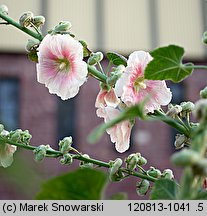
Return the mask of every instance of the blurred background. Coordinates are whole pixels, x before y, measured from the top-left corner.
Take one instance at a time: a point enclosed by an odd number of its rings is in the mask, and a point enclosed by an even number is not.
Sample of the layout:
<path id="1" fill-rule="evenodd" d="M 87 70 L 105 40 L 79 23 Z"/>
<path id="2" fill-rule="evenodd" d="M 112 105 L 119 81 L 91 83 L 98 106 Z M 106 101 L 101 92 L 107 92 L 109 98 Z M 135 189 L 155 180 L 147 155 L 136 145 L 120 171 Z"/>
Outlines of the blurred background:
<path id="1" fill-rule="evenodd" d="M 87 144 L 87 135 L 103 121 L 96 116 L 96 110 L 94 106 L 96 96 L 99 90 L 99 85 L 97 81 L 89 78 L 86 84 L 82 86 L 78 95 L 72 100 L 62 101 L 55 95 L 50 95 L 45 87 L 37 82 L 35 64 L 27 59 L 25 45 L 29 36 L 10 26 L 0 25 L 0 120 L 5 126 L 7 130 L 13 130 L 17 128 L 28 129 L 33 136 L 32 145 L 48 144 L 57 149 L 58 140 L 66 136 L 72 135 L 74 139 L 74 145 L 79 151 L 101 160 L 107 161 L 118 157 L 123 158 L 133 152 L 141 152 L 148 160 L 148 165 L 161 169 L 174 168 L 176 178 L 180 178 L 180 170 L 172 166 L 170 162 L 170 157 L 175 150 L 173 145 L 176 132 L 162 123 L 137 121 L 131 137 L 131 147 L 126 153 L 122 154 L 117 153 L 108 136 L 104 135 L 96 145 Z M 24 11 L 31 11 L 36 15 L 45 15 L 46 23 L 43 29 L 44 34 L 61 21 L 69 20 L 72 24 L 72 31 L 78 39 L 84 39 L 92 50 L 105 52 L 110 51 L 118 52 L 127 57 L 132 52 L 136 50 L 150 51 L 157 47 L 172 44 L 183 46 L 186 52 L 185 60 L 200 64 L 206 64 L 207 49 L 201 42 L 202 34 L 207 28 L 207 4 L 205 0 L 99 0 L 34 0 L 0 0 L 0 4 L 6 4 L 9 8 L 9 15 L 17 21 Z M 61 166 L 56 159 L 47 159 L 40 163 L 34 163 L 32 151 L 20 150 L 15 153 L 13 165 L 6 169 L 0 167 L 0 199 L 32 199 L 38 190 L 42 181 L 59 174 L 77 168 L 77 163 L 73 166 Z M 173 92 L 173 103 L 190 100 L 194 102 L 199 98 L 199 91 L 206 86 L 206 71 L 198 70 L 181 84 L 168 83 Z M 106 197 L 121 191 L 127 193 L 130 199 L 138 199 L 135 190 L 136 178 L 131 178 L 118 183 L 110 183 L 106 190 Z"/>

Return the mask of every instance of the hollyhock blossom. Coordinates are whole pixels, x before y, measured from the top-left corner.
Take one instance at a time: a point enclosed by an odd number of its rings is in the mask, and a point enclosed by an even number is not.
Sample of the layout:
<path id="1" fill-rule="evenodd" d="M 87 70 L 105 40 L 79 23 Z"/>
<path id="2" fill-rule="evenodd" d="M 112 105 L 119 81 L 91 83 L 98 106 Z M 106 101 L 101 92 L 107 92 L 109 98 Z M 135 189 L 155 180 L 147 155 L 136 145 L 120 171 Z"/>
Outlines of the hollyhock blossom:
<path id="1" fill-rule="evenodd" d="M 115 143 L 115 147 L 118 152 L 122 153 L 126 151 L 129 147 L 131 130 L 133 125 L 129 120 L 126 120 L 121 122 L 106 130 L 109 135 L 112 142 L 113 143 Z M 97 116 L 100 117 L 104 118 L 105 123 L 117 117 L 120 113 L 121 112 L 117 109 L 116 109 L 113 107 L 105 106 L 107 107 L 104 107 L 97 109 Z"/>
<path id="2" fill-rule="evenodd" d="M 2 143 L 0 143 L 0 166 L 3 166 L 5 168 L 11 165 L 13 161 L 13 155 L 16 150 L 16 146 L 8 144 Z M 1 134 L 1 135 L 5 135 L 9 134 L 9 132 L 4 130 L 3 131 Z"/>
<path id="3" fill-rule="evenodd" d="M 87 64 L 83 60 L 83 48 L 81 44 L 76 40 L 67 34 L 68 35 L 61 35 L 59 34 L 55 35 L 51 35 L 47 34 L 44 38 L 39 47 L 38 57 L 37 72 L 37 76 L 38 82 L 44 84 L 48 88 L 50 93 L 55 94 L 59 96 L 64 100 L 74 97 L 78 92 L 81 85 L 86 81 L 87 77 Z"/>
<path id="4" fill-rule="evenodd" d="M 153 114 L 154 110 L 159 109 L 161 105 L 167 105 L 171 102 L 172 94 L 169 88 L 167 88 L 165 81 L 149 80 L 144 79 L 144 70 L 147 65 L 152 59 L 152 58 L 148 52 L 140 51 L 134 51 L 129 57 L 127 64 L 126 70 L 121 77 L 117 82 L 115 86 L 115 91 L 118 96 L 121 97 L 122 101 L 128 106 L 136 104 L 145 100 L 146 98 L 146 103 L 144 109 L 145 113 L 152 112 Z"/>
<path id="5" fill-rule="evenodd" d="M 118 109 L 118 105 L 119 105 L 121 101 L 120 100 L 115 93 L 114 89 L 113 88 L 109 90 L 100 90 L 100 91 L 97 96 L 95 106 L 96 107 L 98 108 L 96 112 L 97 116 L 103 118 L 104 118 L 105 123 L 115 118 L 119 115 L 121 111 Z M 106 131 L 110 136 L 112 143 L 115 143 L 115 147 L 117 151 L 121 153 L 125 151 L 129 148 L 130 137 L 131 131 L 133 124 L 128 120 L 121 122 L 106 130 Z"/>
<path id="6" fill-rule="evenodd" d="M 113 88 L 109 90 L 101 89 L 97 96 L 95 104 L 95 107 L 99 108 L 105 106 L 117 107 L 120 102 L 120 101 L 116 94 L 115 93 L 114 89 Z"/>

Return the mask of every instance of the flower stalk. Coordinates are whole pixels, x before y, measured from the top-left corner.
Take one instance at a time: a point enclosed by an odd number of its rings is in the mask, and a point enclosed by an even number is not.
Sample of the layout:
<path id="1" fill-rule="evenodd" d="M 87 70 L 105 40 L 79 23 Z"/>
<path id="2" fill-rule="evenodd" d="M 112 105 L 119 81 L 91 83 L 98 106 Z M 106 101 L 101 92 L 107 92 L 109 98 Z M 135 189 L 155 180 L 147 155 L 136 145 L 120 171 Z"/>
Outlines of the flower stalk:
<path id="1" fill-rule="evenodd" d="M 12 19 L 12 18 L 5 14 L 0 12 L 0 18 L 1 18 L 7 22 L 7 24 L 10 24 L 14 26 L 20 30 L 33 37 L 39 40 L 40 41 L 42 41 L 43 37 L 40 33 L 37 33 L 25 27 L 23 27 L 17 22 Z"/>

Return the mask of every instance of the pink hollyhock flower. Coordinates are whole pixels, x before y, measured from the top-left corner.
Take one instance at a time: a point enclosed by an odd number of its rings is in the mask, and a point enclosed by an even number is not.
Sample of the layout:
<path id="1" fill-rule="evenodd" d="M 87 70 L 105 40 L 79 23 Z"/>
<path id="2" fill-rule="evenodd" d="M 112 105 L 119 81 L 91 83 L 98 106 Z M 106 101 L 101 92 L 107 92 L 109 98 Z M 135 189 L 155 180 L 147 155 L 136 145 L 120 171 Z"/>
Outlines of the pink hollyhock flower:
<path id="1" fill-rule="evenodd" d="M 114 89 L 113 88 L 108 91 L 106 90 L 100 90 L 100 91 L 97 96 L 95 104 L 95 107 L 99 108 L 104 106 L 117 107 L 120 102 L 120 101 L 116 94 L 115 93 Z"/>
<path id="2" fill-rule="evenodd" d="M 167 88 L 165 81 L 161 81 L 147 80 L 144 79 L 144 70 L 147 65 L 152 59 L 152 58 L 148 52 L 140 51 L 134 51 L 129 57 L 127 64 L 126 70 L 121 77 L 117 82 L 115 86 L 115 91 L 118 96 L 121 97 L 122 101 L 128 106 L 136 104 L 143 101 L 146 97 L 146 103 L 144 109 L 145 113 L 152 112 L 153 114 L 154 110 L 159 109 L 161 105 L 167 105 L 171 102 L 172 94 L 169 88 Z"/>
<path id="3" fill-rule="evenodd" d="M 126 151 L 129 147 L 130 137 L 131 131 L 133 124 L 128 120 L 121 122 L 106 130 L 109 135 L 112 142 L 115 143 L 115 147 L 118 152 L 122 153 Z M 121 112 L 117 109 L 116 109 L 113 107 L 105 106 L 107 107 L 104 107 L 97 109 L 97 116 L 100 117 L 104 118 L 104 121 L 107 122 L 117 117 L 120 113 Z"/>
<path id="4" fill-rule="evenodd" d="M 13 145 L 2 143 L 0 143 L 0 166 L 3 166 L 5 168 L 11 165 L 13 161 L 13 155 L 16 150 L 17 147 Z M 9 134 L 8 131 L 3 130 L 3 133 L 2 131 L 1 135 L 5 135 Z"/>
<path id="5" fill-rule="evenodd" d="M 55 94 L 59 96 L 64 100 L 74 97 L 78 92 L 81 85 L 86 81 L 87 77 L 87 64 L 83 60 L 83 48 L 81 44 L 75 39 L 68 35 L 61 35 L 59 34 L 55 35 L 51 35 L 47 34 L 39 46 L 38 58 L 37 71 L 37 76 L 38 82 L 44 84 L 48 88 L 50 93 Z"/>

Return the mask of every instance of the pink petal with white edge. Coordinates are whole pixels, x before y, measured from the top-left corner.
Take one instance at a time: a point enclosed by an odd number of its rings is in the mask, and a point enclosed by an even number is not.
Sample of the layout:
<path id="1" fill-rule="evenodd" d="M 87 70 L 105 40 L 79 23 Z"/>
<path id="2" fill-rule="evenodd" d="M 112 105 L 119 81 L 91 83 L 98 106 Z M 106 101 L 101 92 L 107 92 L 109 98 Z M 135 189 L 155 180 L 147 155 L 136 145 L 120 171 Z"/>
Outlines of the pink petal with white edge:
<path id="1" fill-rule="evenodd" d="M 99 108 L 105 106 L 117 107 L 120 102 L 120 101 L 116 94 L 115 93 L 114 89 L 113 88 L 108 91 L 106 90 L 100 90 L 100 91 L 97 96 L 95 104 L 95 107 Z"/>
<path id="2" fill-rule="evenodd" d="M 107 128 L 107 132 L 110 136 L 112 142 L 115 143 L 115 147 L 118 152 L 122 153 L 126 151 L 129 147 L 131 130 L 133 125 L 131 124 L 129 120 L 127 120 L 122 122 L 121 122 L 108 129 Z M 120 111 L 112 107 L 102 107 L 97 110 L 97 116 L 104 118 L 104 121 L 107 122 L 117 117 L 120 113 Z"/>
<path id="3" fill-rule="evenodd" d="M 81 44 L 69 35 L 46 35 L 39 47 L 38 57 L 37 72 L 37 80 L 48 88 L 50 93 L 55 94 L 59 96 L 64 100 L 74 97 L 78 92 L 80 87 L 87 79 L 87 75 L 88 73 L 87 68 L 87 64 L 83 60 L 83 48 Z M 64 64 L 64 70 L 60 66 L 61 62 L 65 63 Z M 69 66 L 66 67 L 67 61 Z"/>

